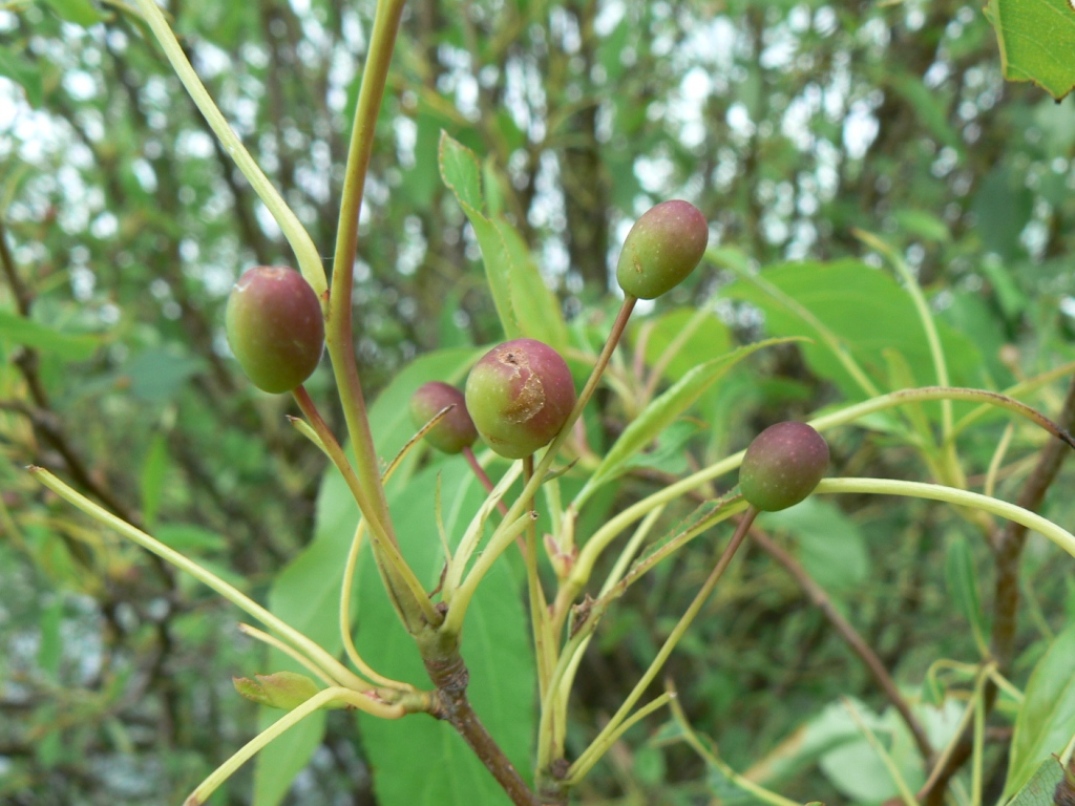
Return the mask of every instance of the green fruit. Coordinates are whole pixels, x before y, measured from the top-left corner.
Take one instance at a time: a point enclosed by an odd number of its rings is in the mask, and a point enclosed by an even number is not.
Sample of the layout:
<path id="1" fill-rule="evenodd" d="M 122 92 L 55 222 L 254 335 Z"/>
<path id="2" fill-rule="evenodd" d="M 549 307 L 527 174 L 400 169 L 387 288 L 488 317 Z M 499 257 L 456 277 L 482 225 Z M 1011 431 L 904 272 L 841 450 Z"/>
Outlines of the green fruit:
<path id="1" fill-rule="evenodd" d="M 739 473 L 740 489 L 746 501 L 760 511 L 778 511 L 792 506 L 804 500 L 818 485 L 828 465 L 829 449 L 823 437 L 809 425 L 798 422 L 782 422 L 769 427 L 760 433 L 747 448 Z"/>
<path id="2" fill-rule="evenodd" d="M 424 439 L 435 448 L 448 454 L 457 454 L 473 444 L 479 435 L 467 410 L 463 393 L 455 387 L 445 383 L 433 381 L 422 385 L 413 395 L 410 402 L 410 411 L 415 427 L 420 428 L 427 424 L 439 411 L 449 406 L 453 407 L 437 424 L 424 435 Z"/>
<path id="3" fill-rule="evenodd" d="M 617 266 L 617 281 L 625 293 L 640 299 L 653 299 L 665 293 L 685 279 L 700 262 L 708 242 L 708 224 L 700 211 L 687 201 L 669 200 L 654 206 L 637 220 L 627 235 Z"/>
<path id="4" fill-rule="evenodd" d="M 240 365 L 254 385 L 265 392 L 282 393 L 296 389 L 311 375 L 319 363 L 324 343 L 324 323 L 320 303 L 314 290 L 299 273 L 289 268 L 258 266 L 245 271 L 231 290 L 226 309 L 225 320 L 228 342 Z"/>
<path id="5" fill-rule="evenodd" d="M 479 433 L 492 450 L 507 458 L 523 458 L 551 442 L 563 427 L 575 403 L 575 389 L 567 364 L 556 351 L 544 343 L 531 339 L 519 339 L 499 345 L 482 357 L 470 372 L 465 389 L 466 406 Z"/>

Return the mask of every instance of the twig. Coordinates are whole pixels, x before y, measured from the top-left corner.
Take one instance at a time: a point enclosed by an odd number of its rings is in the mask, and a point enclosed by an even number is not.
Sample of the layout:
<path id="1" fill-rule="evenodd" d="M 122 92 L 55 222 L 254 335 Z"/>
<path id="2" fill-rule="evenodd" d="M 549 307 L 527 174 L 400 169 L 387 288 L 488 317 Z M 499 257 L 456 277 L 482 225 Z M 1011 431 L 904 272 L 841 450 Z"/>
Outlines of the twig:
<path id="1" fill-rule="evenodd" d="M 804 593 L 821 612 L 845 643 L 863 662 L 890 702 L 903 719 L 913 737 L 918 750 L 929 765 L 935 752 L 923 728 L 876 653 L 855 629 L 833 605 L 825 590 L 813 580 L 803 567 L 771 537 L 755 526 L 751 531 L 752 540 L 791 575 Z"/>

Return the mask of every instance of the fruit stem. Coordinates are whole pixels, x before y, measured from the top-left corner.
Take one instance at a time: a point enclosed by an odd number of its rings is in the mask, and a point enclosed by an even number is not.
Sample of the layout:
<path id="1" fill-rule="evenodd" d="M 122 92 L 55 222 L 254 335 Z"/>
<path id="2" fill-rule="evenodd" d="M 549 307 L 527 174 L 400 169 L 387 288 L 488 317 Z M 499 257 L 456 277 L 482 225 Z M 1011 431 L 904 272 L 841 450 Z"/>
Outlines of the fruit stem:
<path id="1" fill-rule="evenodd" d="M 496 486 L 478 461 L 471 446 L 463 447 L 462 454 L 475 476 L 487 493 L 492 493 Z M 501 515 L 507 515 L 508 510 L 506 505 L 502 499 L 497 501 L 497 508 Z"/>
<path id="2" fill-rule="evenodd" d="M 295 399 L 335 465 L 342 475 L 370 527 L 379 569 L 394 606 L 403 623 L 412 634 L 426 624 L 437 625 L 441 620 L 413 572 L 401 554 L 392 534 L 387 531 L 381 510 L 374 507 L 369 498 L 368 484 L 364 485 L 333 434 L 324 421 L 305 388 L 299 385 L 293 392 Z M 379 473 L 376 478 L 377 488 L 383 492 Z"/>
<path id="3" fill-rule="evenodd" d="M 749 507 L 740 521 L 730 541 L 694 599 L 677 623 L 646 671 L 614 715 L 590 745 L 569 768 L 566 783 L 573 786 L 580 782 L 599 759 L 609 750 L 620 734 L 620 727 L 628 717 L 632 709 L 656 676 L 709 597 L 739 548 L 743 543 L 758 512 L 757 508 Z"/>
<path id="4" fill-rule="evenodd" d="M 547 600 L 541 582 L 538 566 L 538 548 L 536 522 L 537 512 L 531 508 L 530 512 L 531 516 L 524 533 L 526 549 L 524 556 L 526 568 L 529 601 L 539 686 L 539 701 L 544 705 L 548 695 L 548 689 L 552 668 L 555 663 L 555 643 L 551 632 Z M 533 478 L 534 468 L 534 459 L 532 454 L 522 458 L 524 487 Z"/>

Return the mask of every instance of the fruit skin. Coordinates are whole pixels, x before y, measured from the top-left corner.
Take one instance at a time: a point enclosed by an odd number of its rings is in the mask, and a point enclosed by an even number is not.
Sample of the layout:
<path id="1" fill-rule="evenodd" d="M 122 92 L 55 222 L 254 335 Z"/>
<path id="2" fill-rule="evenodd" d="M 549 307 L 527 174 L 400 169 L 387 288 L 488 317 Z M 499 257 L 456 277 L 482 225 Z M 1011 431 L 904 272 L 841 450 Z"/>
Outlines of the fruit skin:
<path id="1" fill-rule="evenodd" d="M 682 200 L 669 200 L 656 205 L 641 216 L 632 227 L 625 240 L 617 266 L 617 280 L 624 292 L 640 299 L 654 299 L 677 285 L 691 273 L 701 260 L 708 242 L 708 225 L 704 216 L 694 205 Z"/>
<path id="2" fill-rule="evenodd" d="M 492 450 L 508 458 L 523 458 L 549 443 L 563 427 L 574 405 L 576 397 L 574 385 L 566 362 L 554 349 L 539 341 L 525 338 L 506 342 L 492 349 L 478 361 L 469 374 L 465 389 L 466 405 L 479 433 Z"/>
<path id="3" fill-rule="evenodd" d="M 258 266 L 245 271 L 234 285 L 228 300 L 225 316 L 226 331 L 229 344 L 238 362 L 254 385 L 265 392 L 274 393 L 289 392 L 303 383 L 315 370 L 320 360 L 324 344 L 324 320 L 317 295 L 301 274 L 291 268 Z"/>
<path id="4" fill-rule="evenodd" d="M 756 436 L 747 449 L 740 469 L 739 480 L 741 493 L 750 504 L 760 511 L 778 511 L 803 501 L 818 485 L 829 463 L 829 449 L 823 437 L 811 426 L 798 422 L 782 422 L 769 427 Z"/>
<path id="5" fill-rule="evenodd" d="M 448 406 L 454 406 L 437 424 L 424 435 L 424 439 L 436 449 L 449 454 L 456 454 L 471 446 L 477 439 L 478 433 L 467 409 L 463 393 L 453 386 L 438 381 L 424 383 L 413 395 L 410 402 L 410 409 L 412 420 L 417 428 L 421 428 L 433 418 L 439 411 Z"/>

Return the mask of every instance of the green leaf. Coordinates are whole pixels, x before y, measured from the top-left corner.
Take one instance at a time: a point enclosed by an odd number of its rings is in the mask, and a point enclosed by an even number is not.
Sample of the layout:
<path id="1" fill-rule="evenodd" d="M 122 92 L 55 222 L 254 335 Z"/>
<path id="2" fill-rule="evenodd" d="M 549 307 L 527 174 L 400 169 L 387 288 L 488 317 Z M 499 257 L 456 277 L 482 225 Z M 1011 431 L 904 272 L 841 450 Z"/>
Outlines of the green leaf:
<path id="1" fill-rule="evenodd" d="M 1022 249 L 1019 237 L 1033 214 L 1034 192 L 1026 186 L 1023 172 L 1002 164 L 997 166 L 982 179 L 972 204 L 972 209 L 978 220 L 976 231 L 987 249 L 1009 260 L 1018 255 Z M 1002 287 L 997 290 L 1004 305 L 1006 289 Z"/>
<path id="2" fill-rule="evenodd" d="M 741 361 L 758 350 L 796 339 L 773 339 L 746 346 L 697 366 L 651 403 L 635 420 L 630 423 L 606 455 L 576 499 L 579 505 L 601 485 L 622 473 L 628 461 L 654 440 L 701 396 L 703 392 Z"/>
<path id="3" fill-rule="evenodd" d="M 523 336 L 537 339 L 562 352 L 566 348 L 568 341 L 567 329 L 558 300 L 546 283 L 522 237 L 514 227 L 502 218 L 491 220 L 503 245 L 505 261 L 500 270 L 506 274 L 513 309 Z"/>
<path id="4" fill-rule="evenodd" d="M 919 77 L 907 74 L 902 74 L 891 77 L 890 82 L 895 89 L 914 109 L 920 120 L 939 141 L 963 156 L 965 147 L 961 137 L 949 123 L 949 114 L 945 103 L 941 100 L 936 92 L 927 87 Z"/>
<path id="5" fill-rule="evenodd" d="M 535 682 L 527 616 L 522 605 L 522 594 L 506 562 L 501 562 L 485 577 L 468 611 L 461 648 L 470 672 L 469 696 L 480 719 L 519 770 L 527 770 L 536 723 Z M 390 722 L 360 714 L 359 721 L 366 755 L 370 759 L 378 802 L 386 806 L 441 806 L 454 803 L 509 804 L 507 796 L 450 725 L 418 716 Z M 479 484 L 461 469 L 441 475 L 442 468 L 459 461 L 455 458 L 423 470 L 403 489 L 397 490 L 391 503 L 402 550 L 421 580 L 432 590 L 439 576 L 443 561 L 432 504 L 439 475 L 441 480 L 444 526 L 453 544 L 485 495 Z M 357 642 L 363 657 L 382 673 L 418 684 L 429 684 L 412 639 L 403 631 L 386 597 L 376 568 L 367 551 L 361 562 L 358 587 L 359 609 Z"/>
<path id="6" fill-rule="evenodd" d="M 1047 90 L 1055 99 L 1060 100 L 1075 87 L 1075 59 L 1071 58 L 1075 50 L 1075 11 L 1067 0 L 990 0 L 984 12 L 996 31 L 1005 78 L 1011 81 L 1031 81 Z"/>
<path id="7" fill-rule="evenodd" d="M 1058 760 L 1050 757 L 1040 763 L 1031 779 L 1019 791 L 1006 806 L 1055 806 L 1054 793 L 1063 775 L 1063 769 Z"/>
<path id="8" fill-rule="evenodd" d="M 507 339 L 523 337 L 535 338 L 561 351 L 567 346 L 567 331 L 558 301 L 546 284 L 523 239 L 512 225 L 500 215 L 488 216 L 484 210 L 481 163 L 472 151 L 442 132 L 439 151 L 441 174 L 446 186 L 452 191 L 472 226 L 481 251 L 487 280 L 492 298 Z M 493 192 L 499 193 L 494 183 Z"/>
<path id="9" fill-rule="evenodd" d="M 66 21 L 80 26 L 87 27 L 103 20 L 102 15 L 89 0 L 42 0 L 50 6 L 57 15 Z"/>
<path id="10" fill-rule="evenodd" d="M 200 357 L 188 355 L 177 349 L 158 347 L 153 347 L 142 351 L 125 366 L 124 372 L 130 379 L 130 387 L 132 394 L 146 402 L 166 402 L 174 398 L 182 389 L 188 380 L 204 368 L 206 362 Z"/>
<path id="11" fill-rule="evenodd" d="M 483 213 L 484 203 L 482 192 L 482 177 L 481 164 L 474 153 L 442 130 L 439 145 L 439 168 L 444 184 L 464 207 L 479 213 Z"/>
<path id="12" fill-rule="evenodd" d="M 5 76 L 20 85 L 25 92 L 30 105 L 36 108 L 41 106 L 44 94 L 44 86 L 42 70 L 32 61 L 21 56 L 9 47 L 0 46 L 0 75 Z"/>
<path id="13" fill-rule="evenodd" d="M 1054 640 L 1031 674 L 1016 721 L 1012 743 L 1005 797 L 1019 791 L 1030 779 L 1043 761 L 1061 752 L 1075 734 L 1075 625 L 1071 625 Z"/>
<path id="14" fill-rule="evenodd" d="M 768 528 L 785 531 L 794 538 L 798 556 L 804 568 L 816 582 L 834 597 L 849 593 L 863 584 L 870 576 L 870 561 L 866 546 L 866 538 L 855 522 L 849 518 L 832 502 L 812 497 L 789 509 L 766 514 L 763 521 Z"/>
<path id="15" fill-rule="evenodd" d="M 92 335 L 65 333 L 10 311 L 0 311 L 0 340 L 8 340 L 16 344 L 56 354 L 59 358 L 69 361 L 82 361 L 92 356 L 101 342 L 100 337 Z"/>
<path id="16" fill-rule="evenodd" d="M 147 529 L 152 531 L 155 523 L 168 467 L 169 458 L 165 436 L 159 433 L 154 435 L 151 441 L 144 460 L 140 477 L 142 512 L 142 517 Z"/>
<path id="17" fill-rule="evenodd" d="M 984 613 L 981 607 L 975 570 L 972 556 L 968 543 L 963 535 L 958 534 L 949 539 L 946 556 L 946 576 L 950 595 L 970 624 L 977 644 L 984 651 L 988 646 L 986 639 L 987 630 Z"/>
<path id="18" fill-rule="evenodd" d="M 918 385 L 937 383 L 928 342 L 910 295 L 888 274 L 851 259 L 827 263 L 813 262 L 781 264 L 762 270 L 760 285 L 748 277 L 725 288 L 726 296 L 751 302 L 765 314 L 765 330 L 772 336 L 807 336 L 815 341 L 801 348 L 812 371 L 823 378 L 832 379 L 849 399 L 863 399 L 863 392 L 825 342 L 824 334 L 834 336 L 841 349 L 849 352 L 876 384 L 881 385 L 887 376 L 886 350 L 896 350 L 915 371 Z M 938 321 L 938 331 L 953 385 L 979 385 L 983 361 L 973 342 Z M 775 298 L 765 284 L 783 296 Z"/>

